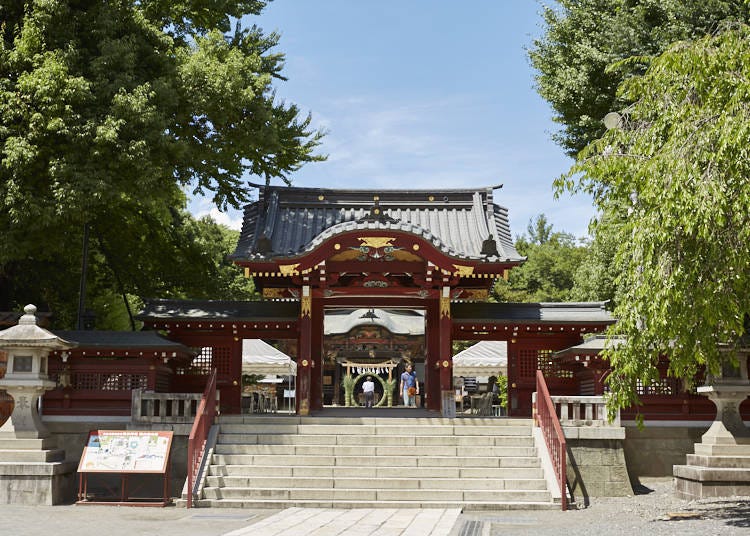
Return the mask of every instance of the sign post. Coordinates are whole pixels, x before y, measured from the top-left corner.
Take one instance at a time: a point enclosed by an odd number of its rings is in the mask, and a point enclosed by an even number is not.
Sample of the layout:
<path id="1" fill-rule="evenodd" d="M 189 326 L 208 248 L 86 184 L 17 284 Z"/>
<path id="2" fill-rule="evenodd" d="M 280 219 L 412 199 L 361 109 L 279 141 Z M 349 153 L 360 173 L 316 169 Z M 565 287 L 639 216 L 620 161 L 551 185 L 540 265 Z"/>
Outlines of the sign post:
<path id="1" fill-rule="evenodd" d="M 89 435 L 78 466 L 79 478 L 78 504 L 110 504 L 144 506 L 164 506 L 170 502 L 169 494 L 170 452 L 173 432 L 168 431 L 92 430 Z M 120 484 L 119 501 L 108 500 L 99 502 L 89 500 L 88 489 L 88 475 L 93 474 L 120 474 Z M 150 474 L 162 475 L 162 497 L 159 499 L 130 498 L 129 484 L 131 475 L 147 475 Z"/>

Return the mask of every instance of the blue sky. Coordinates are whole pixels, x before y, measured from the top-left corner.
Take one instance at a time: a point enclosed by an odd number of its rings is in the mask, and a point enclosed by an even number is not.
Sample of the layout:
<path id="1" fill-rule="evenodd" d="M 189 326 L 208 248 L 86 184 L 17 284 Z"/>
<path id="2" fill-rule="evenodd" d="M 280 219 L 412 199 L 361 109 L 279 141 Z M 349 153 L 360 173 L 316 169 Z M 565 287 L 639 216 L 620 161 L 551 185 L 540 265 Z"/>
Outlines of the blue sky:
<path id="1" fill-rule="evenodd" d="M 524 50 L 542 30 L 537 0 L 466 0 L 460 3 L 436 0 L 274 0 L 259 18 L 250 19 L 267 31 L 277 30 L 281 35 L 279 50 L 286 54 L 285 73 L 289 80 L 278 85 L 278 95 L 312 113 L 314 125 L 328 130 L 320 152 L 330 155 L 328 161 L 306 165 L 292 177 L 296 186 L 364 188 L 460 188 L 505 184 L 495 195 L 495 202 L 508 207 L 513 236 L 523 233 L 530 218 L 544 212 L 557 230 L 564 230 L 578 237 L 586 236 L 588 223 L 594 213 L 589 197 L 579 195 L 553 199 L 552 180 L 568 169 L 572 161 L 549 139 L 558 126 L 551 121 L 552 111 L 534 90 L 533 72 Z M 222 214 L 213 209 L 213 217 L 238 229 L 240 218 L 238 210 Z M 194 200 L 190 209 L 199 216 L 212 210 L 207 201 Z"/>

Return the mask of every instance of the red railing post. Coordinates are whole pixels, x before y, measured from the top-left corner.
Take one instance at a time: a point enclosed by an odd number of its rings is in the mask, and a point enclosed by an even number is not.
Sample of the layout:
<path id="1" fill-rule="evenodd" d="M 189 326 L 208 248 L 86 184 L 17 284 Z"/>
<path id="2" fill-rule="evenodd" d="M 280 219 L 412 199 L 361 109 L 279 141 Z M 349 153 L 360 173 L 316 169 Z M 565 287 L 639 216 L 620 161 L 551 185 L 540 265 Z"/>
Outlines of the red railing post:
<path id="1" fill-rule="evenodd" d="M 536 370 L 536 418 L 551 456 L 557 479 L 561 492 L 561 504 L 563 512 L 567 510 L 566 447 L 566 441 L 553 403 L 541 370 Z"/>
<path id="2" fill-rule="evenodd" d="M 188 441 L 187 472 L 187 508 L 192 508 L 193 490 L 194 484 L 204 451 L 209 432 L 217 414 L 216 393 L 217 369 L 213 369 L 196 412 L 195 418 Z"/>

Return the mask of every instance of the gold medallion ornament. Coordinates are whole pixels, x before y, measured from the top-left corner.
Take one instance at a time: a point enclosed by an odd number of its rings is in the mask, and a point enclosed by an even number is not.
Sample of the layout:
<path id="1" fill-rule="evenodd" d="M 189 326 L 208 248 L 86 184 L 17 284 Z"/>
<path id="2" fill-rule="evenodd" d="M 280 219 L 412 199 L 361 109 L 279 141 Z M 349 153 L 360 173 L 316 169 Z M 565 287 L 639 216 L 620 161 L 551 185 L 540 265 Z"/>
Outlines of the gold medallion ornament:
<path id="1" fill-rule="evenodd" d="M 307 367 L 308 365 L 308 361 L 305 359 L 304 358 L 301 362 L 301 364 L 303 367 Z"/>
<path id="2" fill-rule="evenodd" d="M 442 364 L 444 368 L 448 368 L 450 365 L 449 361 L 448 360 L 444 360 L 442 363 Z"/>

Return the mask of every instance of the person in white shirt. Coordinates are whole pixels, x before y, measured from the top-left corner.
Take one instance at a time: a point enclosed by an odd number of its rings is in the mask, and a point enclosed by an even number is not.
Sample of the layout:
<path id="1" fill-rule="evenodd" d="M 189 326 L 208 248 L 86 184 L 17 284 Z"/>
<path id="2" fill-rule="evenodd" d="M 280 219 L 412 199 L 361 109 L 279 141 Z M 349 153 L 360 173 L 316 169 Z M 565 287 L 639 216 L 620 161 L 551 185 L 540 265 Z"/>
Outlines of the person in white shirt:
<path id="1" fill-rule="evenodd" d="M 375 385 L 371 376 L 368 376 L 365 382 L 364 381 L 362 387 L 365 401 L 365 407 L 369 408 L 373 408 Z"/>

